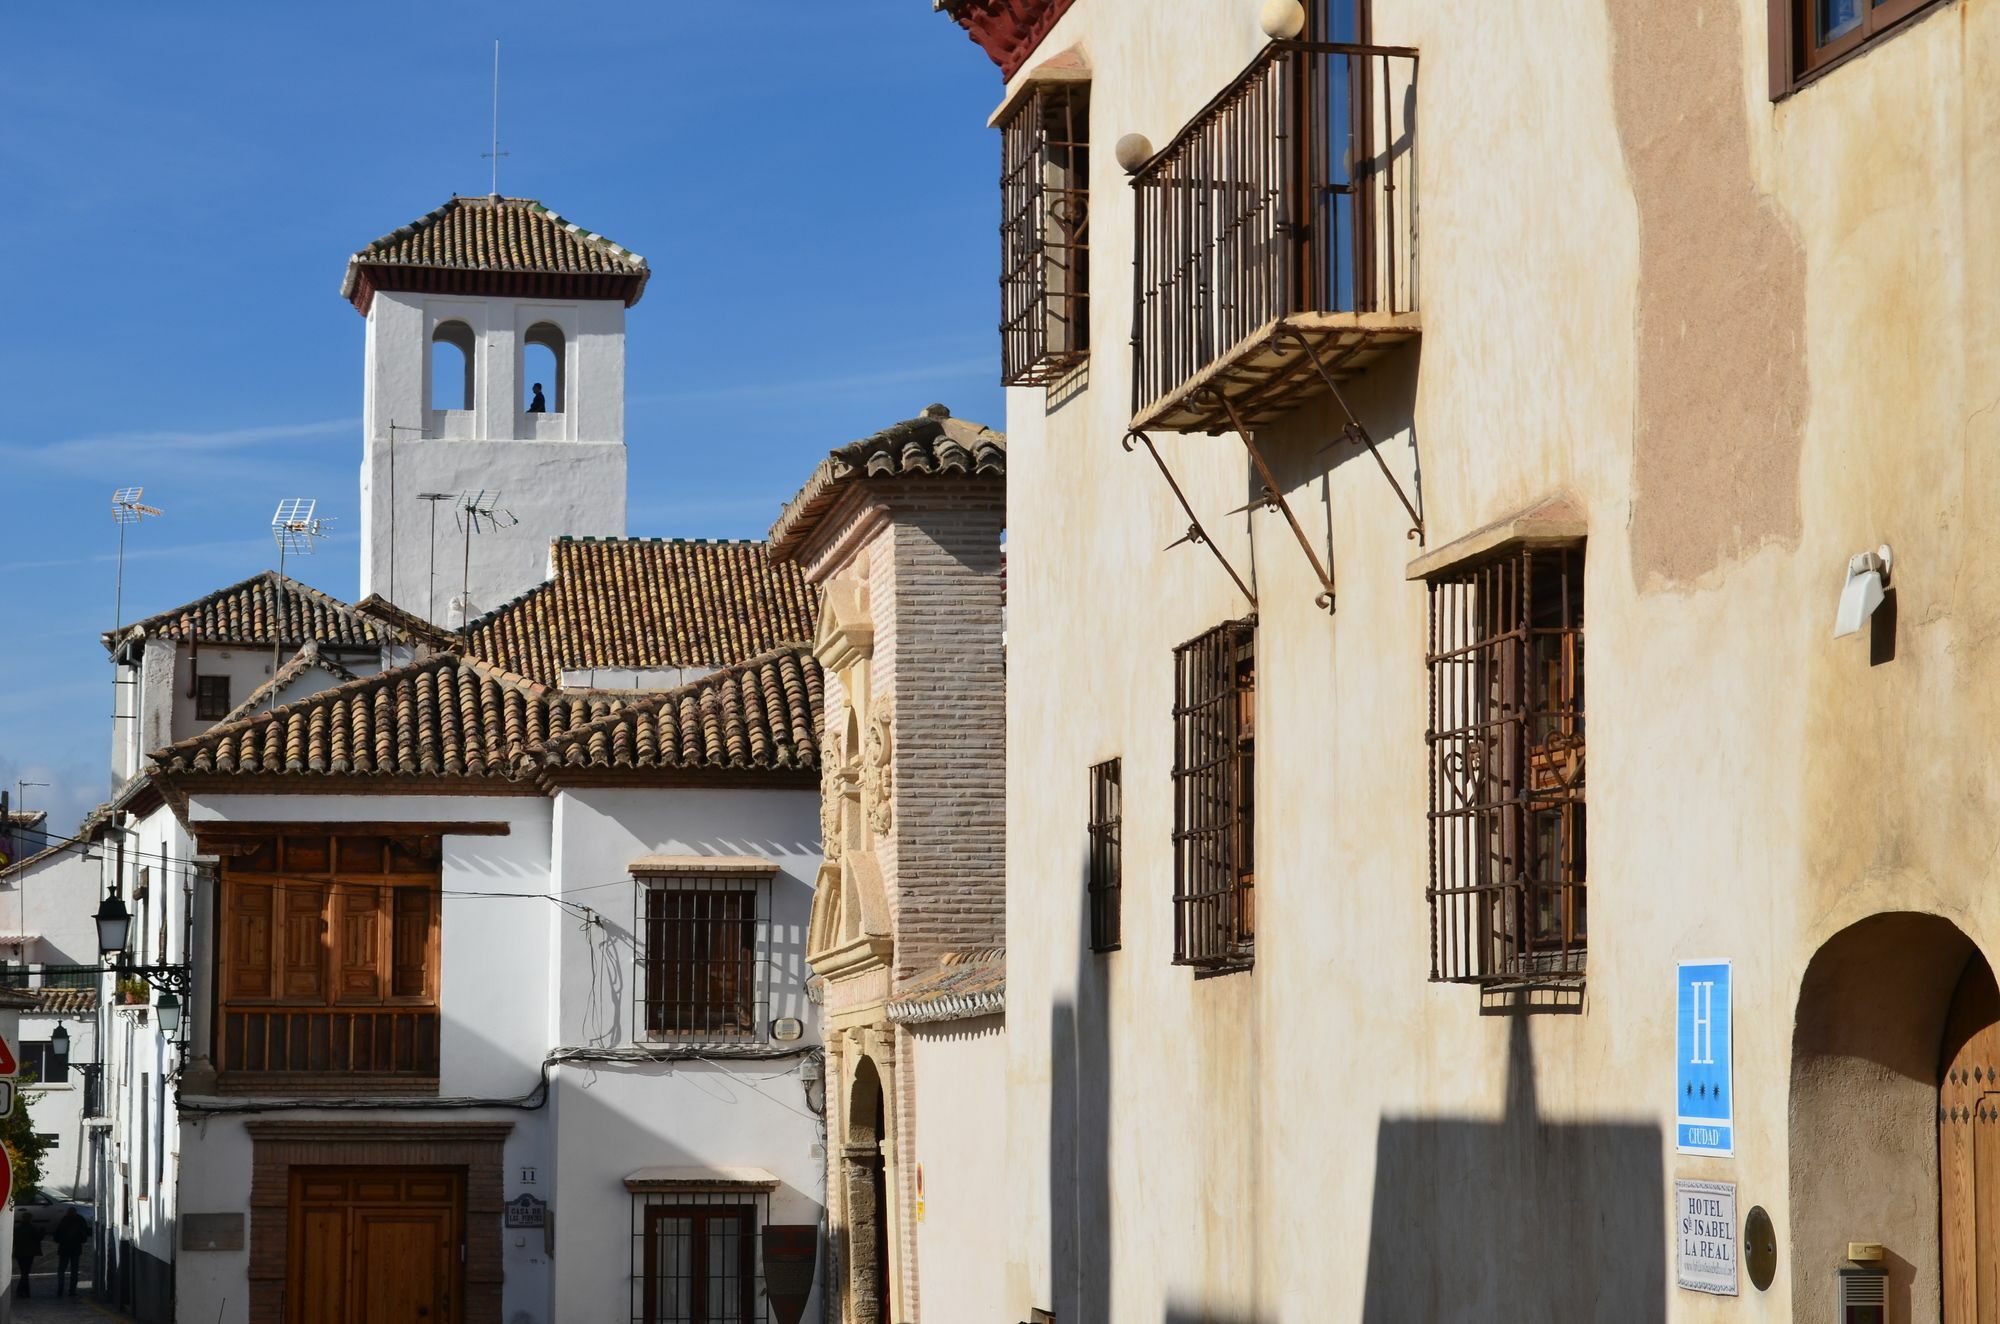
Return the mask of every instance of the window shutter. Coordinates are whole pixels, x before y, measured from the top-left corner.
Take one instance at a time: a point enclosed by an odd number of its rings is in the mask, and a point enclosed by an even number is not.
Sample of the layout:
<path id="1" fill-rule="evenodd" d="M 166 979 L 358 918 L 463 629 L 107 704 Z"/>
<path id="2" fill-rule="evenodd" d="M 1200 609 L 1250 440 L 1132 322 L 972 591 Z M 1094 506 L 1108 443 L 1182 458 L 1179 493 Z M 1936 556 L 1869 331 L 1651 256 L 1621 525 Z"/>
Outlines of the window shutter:
<path id="1" fill-rule="evenodd" d="M 401 887 L 393 889 L 393 938 L 391 994 L 399 998 L 423 998 L 430 995 L 432 987 L 432 955 L 435 949 L 435 895 L 427 888 Z"/>
<path id="2" fill-rule="evenodd" d="M 227 998 L 264 999 L 273 996 L 272 909 L 275 889 L 270 885 L 230 881 L 227 886 L 227 954 L 224 981 Z"/>
<path id="3" fill-rule="evenodd" d="M 278 996 L 287 999 L 323 999 L 325 994 L 325 893 L 318 888 L 282 887 L 278 909 L 282 918 Z"/>
<path id="4" fill-rule="evenodd" d="M 383 889 L 375 886 L 359 886 L 348 884 L 336 888 L 338 967 L 336 1001 L 343 1003 L 379 1003 L 383 992 Z"/>

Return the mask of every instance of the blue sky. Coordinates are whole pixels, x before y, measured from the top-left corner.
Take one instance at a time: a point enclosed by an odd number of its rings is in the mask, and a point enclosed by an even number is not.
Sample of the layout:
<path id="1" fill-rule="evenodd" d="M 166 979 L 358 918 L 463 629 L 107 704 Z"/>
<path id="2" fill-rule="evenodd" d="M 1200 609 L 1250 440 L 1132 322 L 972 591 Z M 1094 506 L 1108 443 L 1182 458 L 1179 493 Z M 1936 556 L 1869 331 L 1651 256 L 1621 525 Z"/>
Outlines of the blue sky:
<path id="1" fill-rule="evenodd" d="M 125 566 L 125 620 L 172 606 L 275 564 L 266 524 L 279 497 L 316 495 L 337 536 L 292 573 L 343 598 L 355 594 L 363 320 L 337 294 L 346 255 L 458 193 L 487 192 L 491 40 L 503 42 L 502 191 L 536 198 L 648 258 L 655 275 L 628 325 L 630 528 L 635 535 L 757 537 L 824 451 L 941 400 L 959 415 L 1001 425 L 994 298 L 997 146 L 983 121 L 1002 91 L 997 70 L 924 0 L 796 0 L 708 5 L 679 0 L 620 7 L 495 3 L 167 6 L 128 0 L 88 6 L 11 6 L 1 23 L 0 166 L 7 316 L 0 318 L 0 630 L 0 784 L 51 782 L 26 794 L 65 828 L 106 791 L 111 686 L 98 634 L 112 624 L 116 536 L 107 508 L 113 486 L 138 483 L 166 513 L 131 536 Z"/>

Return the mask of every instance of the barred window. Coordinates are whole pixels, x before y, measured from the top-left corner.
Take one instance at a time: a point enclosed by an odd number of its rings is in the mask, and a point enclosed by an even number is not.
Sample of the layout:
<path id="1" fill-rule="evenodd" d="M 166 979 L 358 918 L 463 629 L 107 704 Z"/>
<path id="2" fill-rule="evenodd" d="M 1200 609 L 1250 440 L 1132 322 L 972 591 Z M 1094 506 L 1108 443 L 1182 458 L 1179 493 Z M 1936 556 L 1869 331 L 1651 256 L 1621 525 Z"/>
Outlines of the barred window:
<path id="1" fill-rule="evenodd" d="M 1241 968 L 1250 963 L 1254 933 L 1254 748 L 1255 708 L 1254 617 L 1222 625 L 1176 649 L 1176 739 L 1174 777 L 1176 790 L 1175 963 L 1215 968 Z"/>
<path id="2" fill-rule="evenodd" d="M 222 719 L 231 711 L 230 694 L 231 688 L 230 677 L 226 675 L 198 675 L 196 679 L 196 720 L 212 721 Z"/>
<path id="3" fill-rule="evenodd" d="M 1488 562 L 1435 577 L 1429 585 L 1430 905 L 1433 980 L 1491 983 L 1574 981 L 1584 973 L 1586 932 L 1583 548 L 1517 549 Z"/>
<path id="4" fill-rule="evenodd" d="M 633 1286 L 631 1324 L 764 1324 L 769 1315 L 760 1267 L 759 1240 L 768 1209 L 768 1195 L 762 1191 L 635 1190 L 632 1203 Z"/>
<path id="5" fill-rule="evenodd" d="M 1002 122 L 1002 298 L 1003 384 L 1042 385 L 1064 375 L 1087 355 L 1089 267 L 1088 230 L 1089 83 L 1085 82 L 1038 83 Z"/>
<path id="6" fill-rule="evenodd" d="M 1091 949 L 1100 952 L 1114 951 L 1121 945 L 1122 927 L 1121 824 L 1122 813 L 1121 760 L 1113 758 L 1090 768 L 1090 801 L 1088 874 L 1087 881 Z"/>
<path id="7" fill-rule="evenodd" d="M 659 1040 L 754 1040 L 760 1038 L 766 1021 L 767 992 L 761 974 L 761 957 L 769 927 L 767 881 L 740 877 L 675 877 L 641 879 L 638 966 L 639 1025 L 644 1038 Z"/>

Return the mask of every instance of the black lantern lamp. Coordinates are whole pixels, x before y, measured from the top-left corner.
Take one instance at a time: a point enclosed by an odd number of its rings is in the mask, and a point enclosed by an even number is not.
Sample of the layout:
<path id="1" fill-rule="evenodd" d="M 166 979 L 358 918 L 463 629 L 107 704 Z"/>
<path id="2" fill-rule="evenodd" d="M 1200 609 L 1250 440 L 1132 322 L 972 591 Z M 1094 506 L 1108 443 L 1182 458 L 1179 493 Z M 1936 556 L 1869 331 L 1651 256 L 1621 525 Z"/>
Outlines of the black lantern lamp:
<path id="1" fill-rule="evenodd" d="M 60 1021 L 52 1034 L 49 1043 L 49 1051 L 54 1060 L 56 1073 L 60 1073 L 67 1065 L 70 1048 L 70 1036 L 65 1026 Z"/>
<path id="2" fill-rule="evenodd" d="M 132 965 L 122 959 L 130 937 L 131 916 L 121 896 L 114 892 L 106 895 L 94 917 L 102 958 L 110 970 L 118 976 L 141 978 L 161 991 L 156 1004 L 161 1030 L 170 1038 L 174 1037 L 181 1023 L 183 1008 L 181 997 L 188 989 L 190 969 L 185 965 Z"/>
<path id="3" fill-rule="evenodd" d="M 122 898 L 114 893 L 105 897 L 94 917 L 98 933 L 101 955 L 114 958 L 123 953 L 128 943 L 131 919 Z"/>

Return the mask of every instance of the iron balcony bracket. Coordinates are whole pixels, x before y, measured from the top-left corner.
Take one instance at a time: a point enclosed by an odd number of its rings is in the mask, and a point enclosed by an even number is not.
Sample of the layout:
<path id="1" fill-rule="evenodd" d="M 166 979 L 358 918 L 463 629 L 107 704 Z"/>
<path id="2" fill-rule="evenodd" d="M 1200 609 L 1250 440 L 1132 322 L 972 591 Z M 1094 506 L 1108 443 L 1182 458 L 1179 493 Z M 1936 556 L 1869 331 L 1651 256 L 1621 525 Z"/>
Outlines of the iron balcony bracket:
<path id="1" fill-rule="evenodd" d="M 1272 332 L 1269 342 L 1272 351 L 1282 353 L 1279 340 L 1288 335 L 1298 342 L 1348 421 L 1341 438 L 1358 441 L 1366 447 L 1408 514 L 1412 524 L 1405 537 L 1423 544 L 1425 535 L 1423 518 L 1383 459 L 1373 439 L 1350 407 L 1311 342 L 1294 327 L 1281 323 Z"/>
<path id="2" fill-rule="evenodd" d="M 1234 430 L 1244 443 L 1264 489 L 1261 504 L 1282 513 L 1321 583 L 1323 590 L 1315 599 L 1315 604 L 1331 613 L 1335 608 L 1335 588 L 1332 574 L 1320 558 L 1284 497 L 1280 486 L 1258 447 L 1250 430 L 1243 422 L 1229 398 L 1218 389 L 1210 392 L 1228 414 Z"/>
<path id="3" fill-rule="evenodd" d="M 1134 439 L 1143 443 L 1155 462 L 1189 521 L 1187 532 L 1164 550 L 1186 543 L 1205 546 L 1227 573 L 1253 609 L 1257 606 L 1257 598 L 1221 551 L 1208 536 L 1180 487 L 1148 435 L 1141 431 L 1129 431 L 1120 443 L 1127 452 L 1132 451 Z"/>

